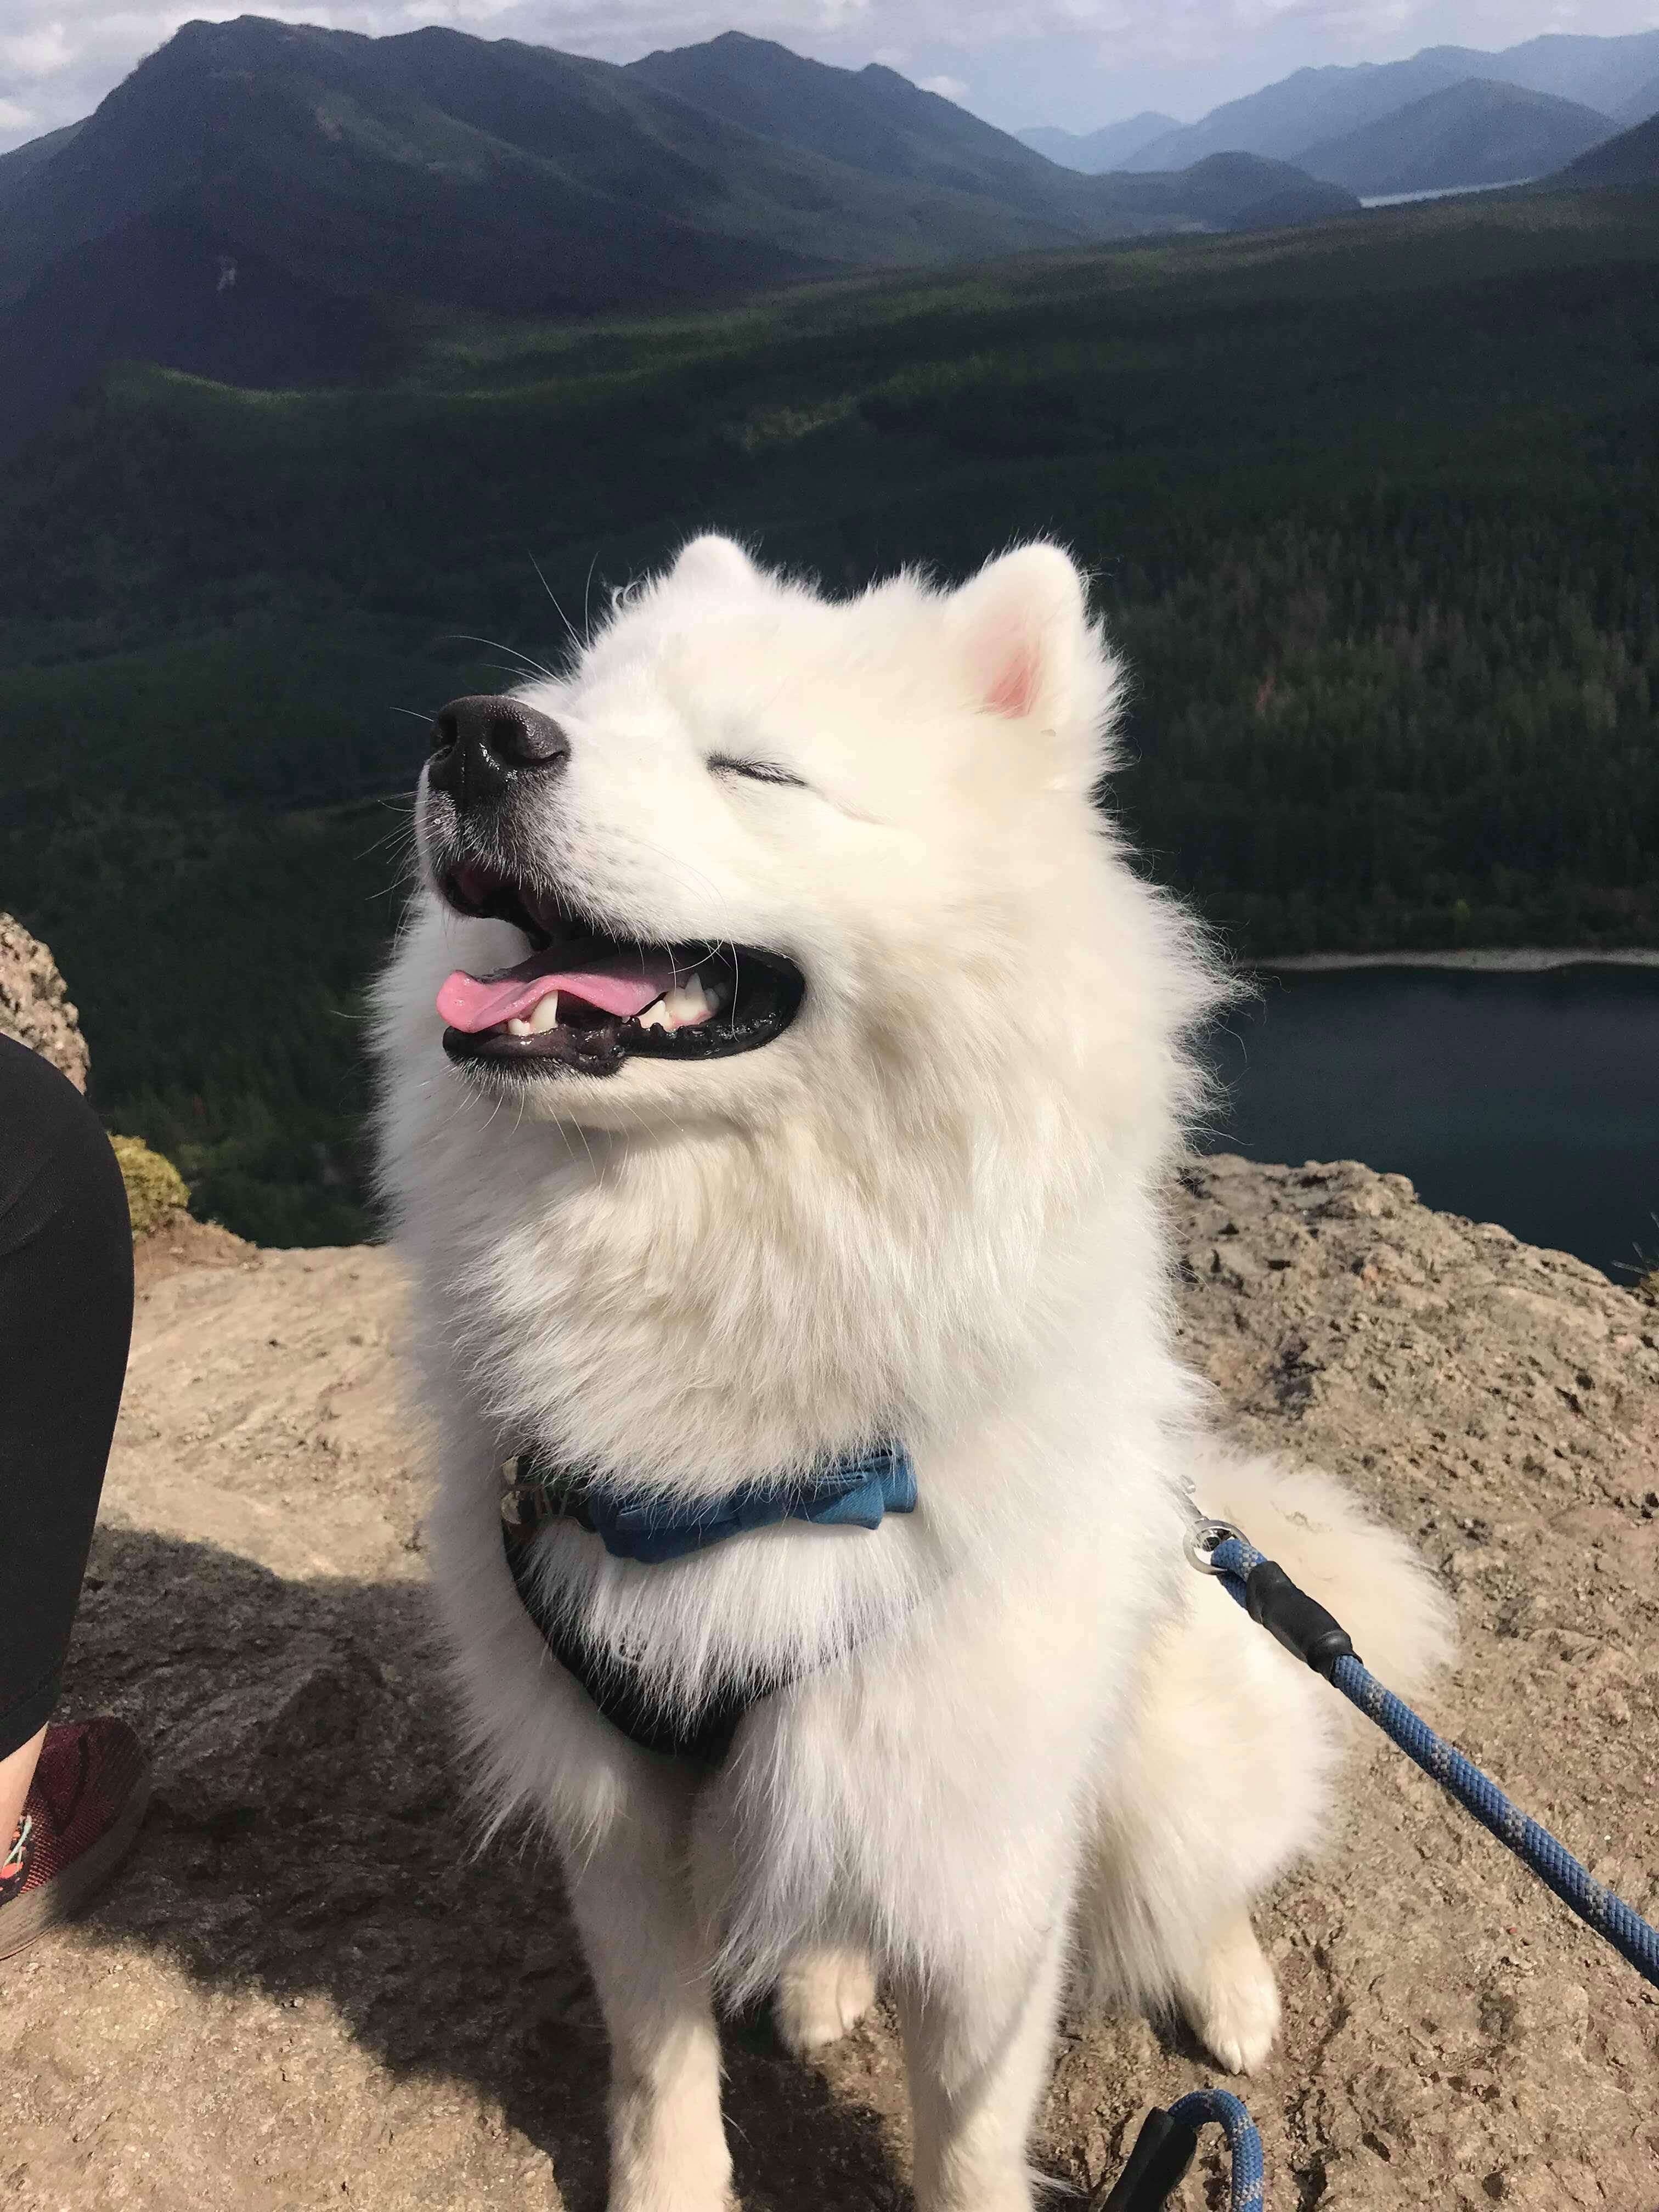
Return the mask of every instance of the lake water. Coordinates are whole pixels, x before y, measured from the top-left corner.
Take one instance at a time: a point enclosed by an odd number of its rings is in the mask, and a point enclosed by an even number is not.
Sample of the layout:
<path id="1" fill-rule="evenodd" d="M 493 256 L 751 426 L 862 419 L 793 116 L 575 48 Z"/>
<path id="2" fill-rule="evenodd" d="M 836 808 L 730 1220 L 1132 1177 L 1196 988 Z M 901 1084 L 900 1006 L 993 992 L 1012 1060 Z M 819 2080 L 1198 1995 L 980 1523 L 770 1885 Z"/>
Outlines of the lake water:
<path id="1" fill-rule="evenodd" d="M 1532 180 L 1524 177 L 1491 184 L 1455 185 L 1382 196 L 1360 197 L 1361 207 L 1367 210 L 1425 203 L 1449 197 L 1513 189 Z"/>
<path id="2" fill-rule="evenodd" d="M 1393 969 L 1262 974 L 1261 1001 L 1232 1011 L 1207 1048 L 1230 1097 L 1206 1145 L 1268 1162 L 1352 1158 L 1411 1177 L 1426 1204 L 1505 1226 L 1526 1242 L 1576 1253 L 1623 1282 L 1641 1252 L 1659 1266 L 1659 969 L 1579 965 L 1535 975 Z"/>

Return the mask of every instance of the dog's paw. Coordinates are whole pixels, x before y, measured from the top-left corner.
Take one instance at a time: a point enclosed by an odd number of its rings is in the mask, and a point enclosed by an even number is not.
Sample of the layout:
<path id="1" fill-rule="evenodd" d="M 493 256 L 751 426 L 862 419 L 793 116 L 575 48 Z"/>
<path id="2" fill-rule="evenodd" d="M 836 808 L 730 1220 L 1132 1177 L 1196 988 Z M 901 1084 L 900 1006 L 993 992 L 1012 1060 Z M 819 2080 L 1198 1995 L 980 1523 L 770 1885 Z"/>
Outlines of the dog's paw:
<path id="1" fill-rule="evenodd" d="M 1224 2069 L 1232 2074 L 1251 2075 L 1263 2063 L 1273 2045 L 1282 2014 L 1276 1978 L 1246 1917 L 1241 1917 L 1213 1945 L 1198 1976 L 1182 1990 L 1183 2008 L 1193 2029 Z"/>
<path id="2" fill-rule="evenodd" d="M 860 1951 L 825 1947 L 801 1953 L 789 1963 L 779 1982 L 774 2002 L 774 2021 L 780 2039 L 793 2054 L 804 2055 L 835 2042 L 859 2022 L 873 2002 L 877 1987 L 869 1958 Z"/>

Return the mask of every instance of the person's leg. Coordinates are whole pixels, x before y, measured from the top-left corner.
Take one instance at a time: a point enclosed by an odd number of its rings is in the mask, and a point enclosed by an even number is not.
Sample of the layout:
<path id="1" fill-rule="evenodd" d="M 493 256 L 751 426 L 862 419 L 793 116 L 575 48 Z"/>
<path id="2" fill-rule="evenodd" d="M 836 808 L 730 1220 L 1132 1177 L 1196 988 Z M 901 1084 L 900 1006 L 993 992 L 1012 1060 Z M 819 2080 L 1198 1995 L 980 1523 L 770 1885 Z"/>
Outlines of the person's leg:
<path id="1" fill-rule="evenodd" d="M 47 1734 L 46 1727 L 57 1700 L 124 1381 L 132 1313 L 131 1237 L 120 1170 L 97 1118 L 75 1089 L 37 1054 L 0 1036 L 0 1863 L 15 1848 L 21 1813 L 40 1792 L 43 1819 L 52 1830 L 52 1878 L 94 1832 L 110 1787 L 130 1788 L 136 1750 L 110 1723 Z M 23 1923 L 0 1873 L 0 1954 Z"/>
<path id="2" fill-rule="evenodd" d="M 33 1736 L 0 1761 L 0 1848 L 7 1844 L 15 1834 L 24 1808 L 46 1730 L 44 1723 Z"/>

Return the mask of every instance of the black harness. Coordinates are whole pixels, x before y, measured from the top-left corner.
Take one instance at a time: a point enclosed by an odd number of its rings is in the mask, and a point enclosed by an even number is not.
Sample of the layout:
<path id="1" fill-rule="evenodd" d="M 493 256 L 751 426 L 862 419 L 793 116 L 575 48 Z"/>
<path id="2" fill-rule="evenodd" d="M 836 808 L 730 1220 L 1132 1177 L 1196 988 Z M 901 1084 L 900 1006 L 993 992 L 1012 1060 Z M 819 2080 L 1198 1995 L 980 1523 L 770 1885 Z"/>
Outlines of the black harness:
<path id="1" fill-rule="evenodd" d="M 509 1486 L 501 1499 L 504 1552 L 520 1601 L 553 1657 L 581 1688 L 599 1715 L 639 1747 L 659 1755 L 690 1759 L 714 1771 L 724 1762 L 741 1721 L 757 1702 L 787 1685 L 787 1677 L 722 1680 L 688 1714 L 666 1708 L 636 1666 L 611 1654 L 596 1652 L 561 1610 L 548 1607 L 538 1589 L 532 1561 L 534 1538 L 551 1520 L 569 1519 L 591 1530 L 596 1525 L 584 1502 L 582 1479 L 525 1455 L 505 1464 Z"/>

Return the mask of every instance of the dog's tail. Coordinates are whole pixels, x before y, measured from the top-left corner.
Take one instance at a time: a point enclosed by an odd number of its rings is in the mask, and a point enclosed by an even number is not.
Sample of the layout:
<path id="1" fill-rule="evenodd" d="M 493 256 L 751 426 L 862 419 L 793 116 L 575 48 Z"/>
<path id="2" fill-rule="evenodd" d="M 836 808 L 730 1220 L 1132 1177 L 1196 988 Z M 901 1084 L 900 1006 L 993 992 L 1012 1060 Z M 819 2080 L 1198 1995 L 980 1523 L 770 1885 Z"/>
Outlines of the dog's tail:
<path id="1" fill-rule="evenodd" d="M 1370 1514 L 1349 1492 L 1323 1474 L 1263 1455 L 1237 1455 L 1218 1443 L 1203 1448 L 1193 1466 L 1200 1511 L 1231 1522 L 1346 1630 L 1362 1662 L 1387 1687 L 1409 1698 L 1454 1656 L 1455 1638 L 1453 1607 L 1430 1569 L 1403 1536 Z"/>

